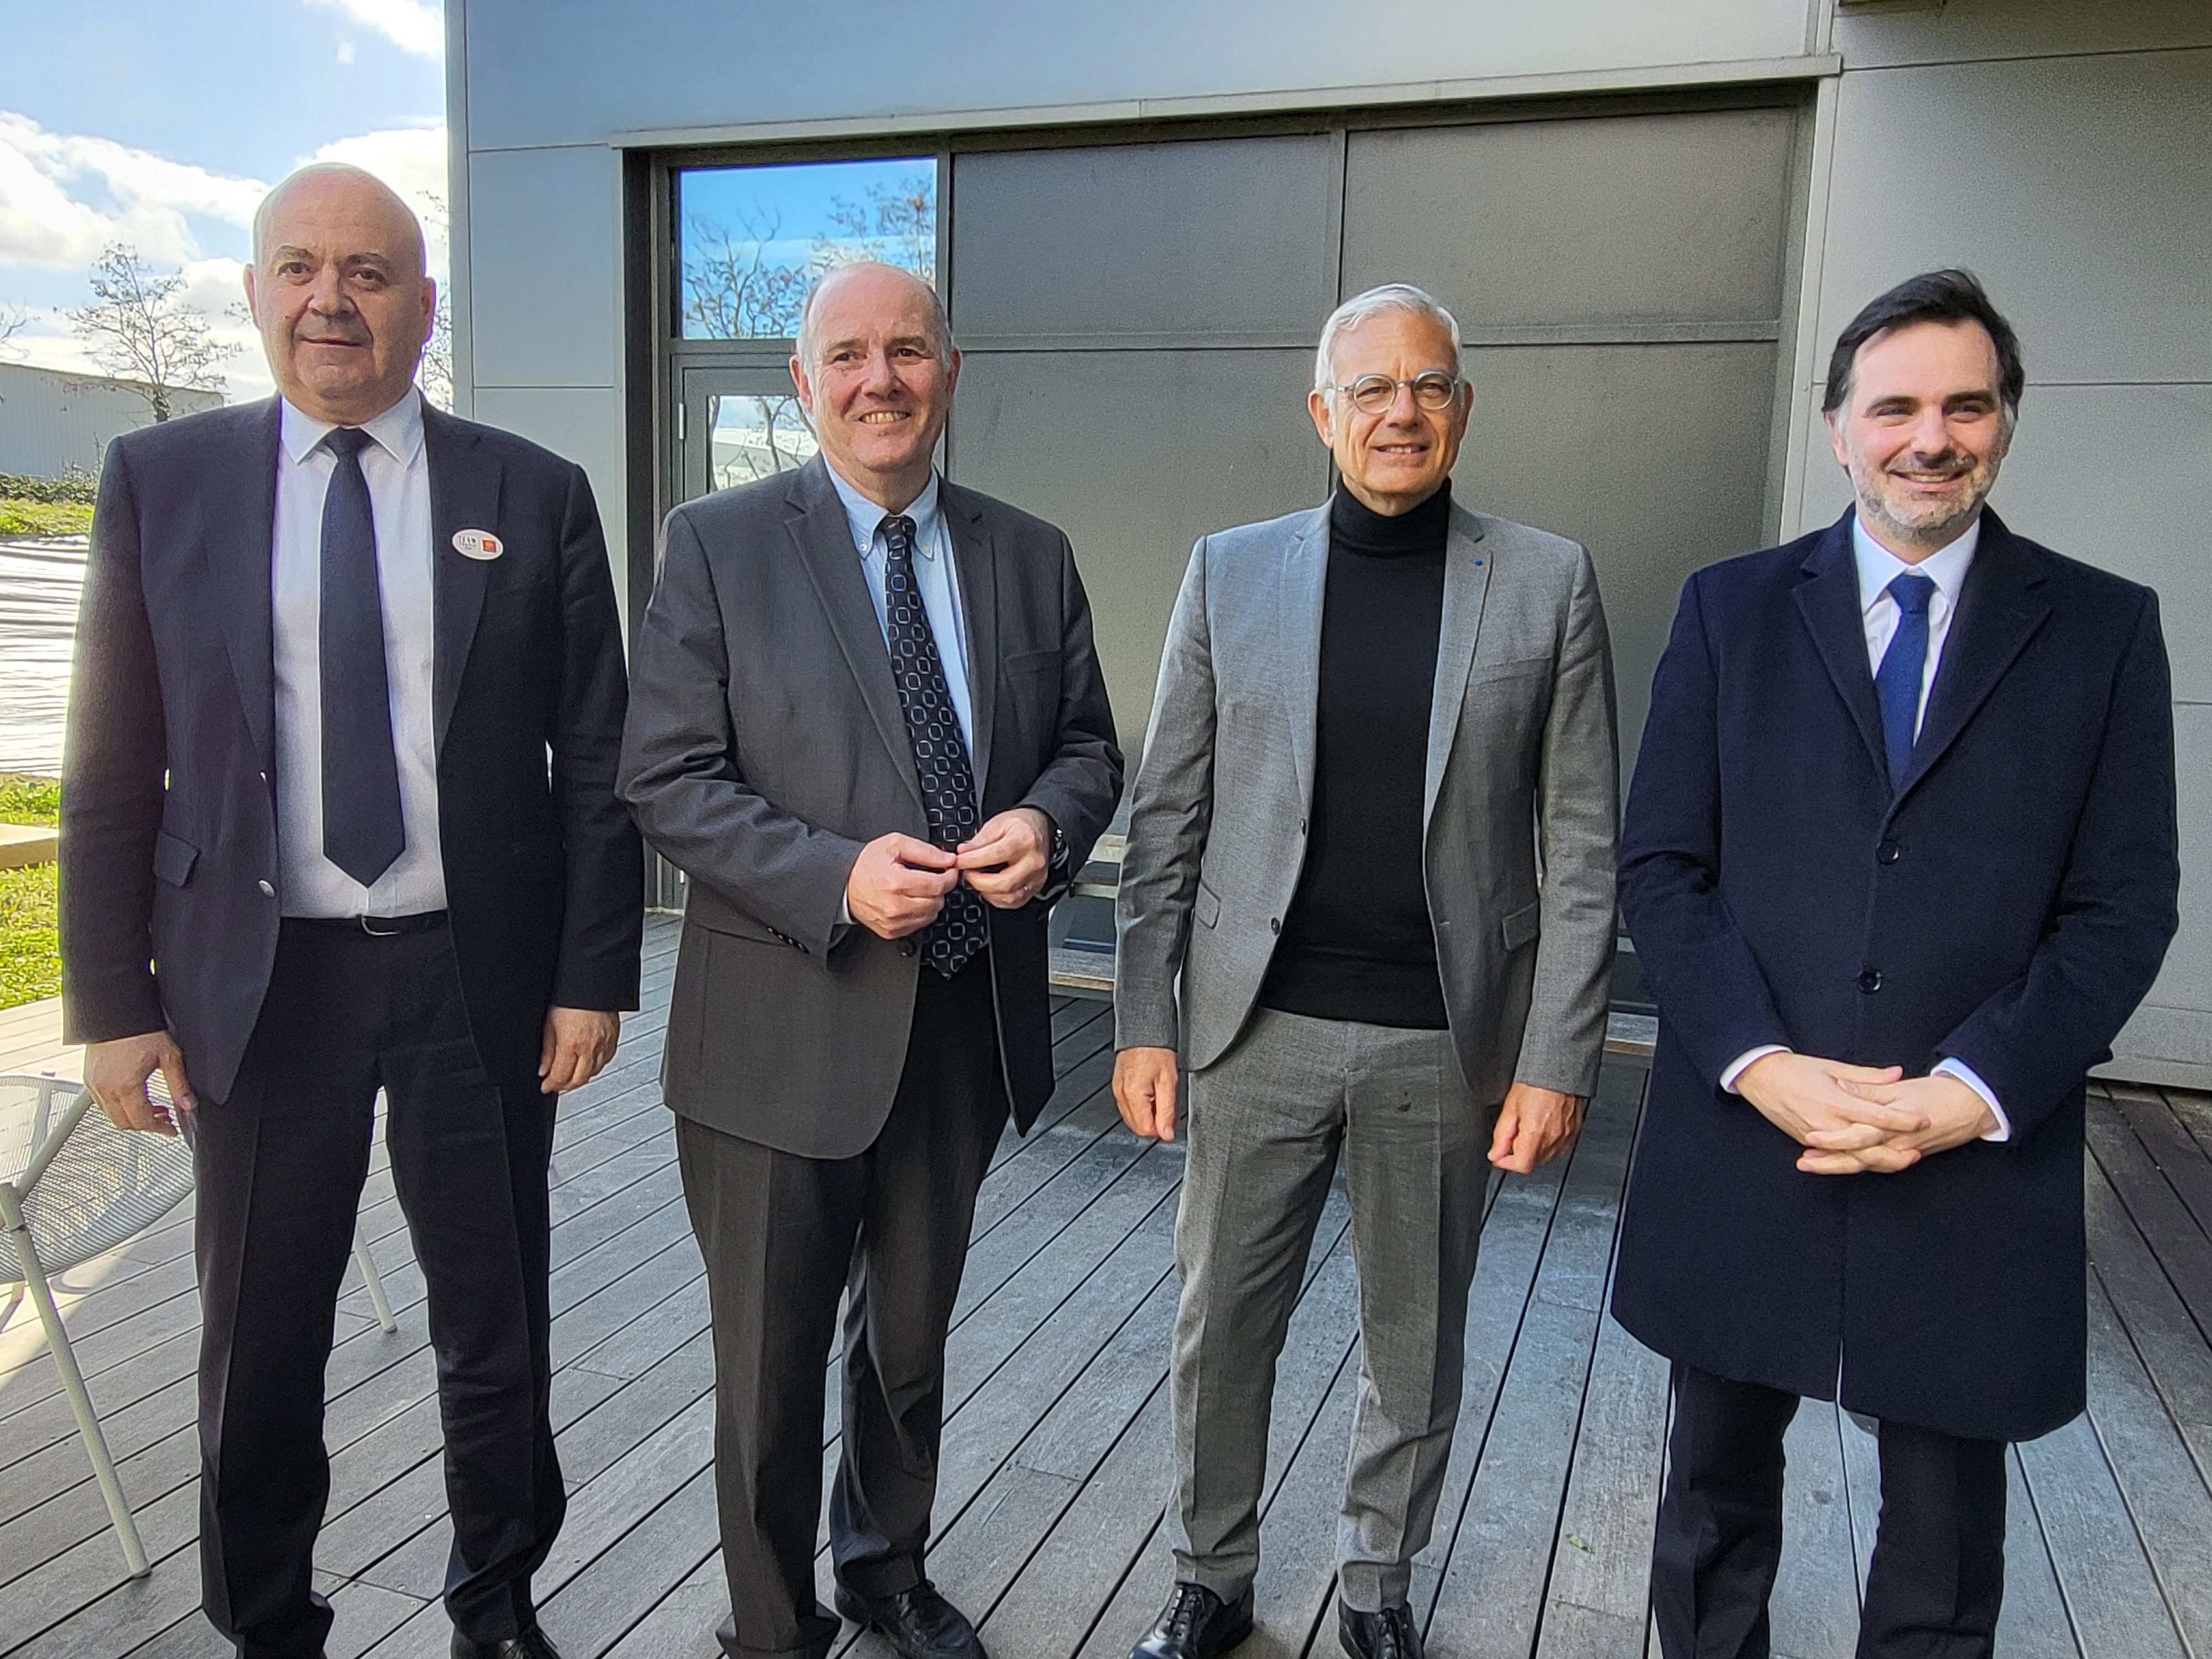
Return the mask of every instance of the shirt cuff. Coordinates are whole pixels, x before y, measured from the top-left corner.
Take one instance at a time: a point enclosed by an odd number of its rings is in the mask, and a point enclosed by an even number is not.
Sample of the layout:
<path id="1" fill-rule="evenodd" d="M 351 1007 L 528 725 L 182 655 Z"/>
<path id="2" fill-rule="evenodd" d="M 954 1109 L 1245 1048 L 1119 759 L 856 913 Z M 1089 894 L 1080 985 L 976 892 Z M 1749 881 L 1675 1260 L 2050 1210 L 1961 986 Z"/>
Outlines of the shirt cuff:
<path id="1" fill-rule="evenodd" d="M 1741 1054 L 1724 1069 L 1719 1077 L 1719 1086 L 1730 1094 L 1739 1093 L 1736 1085 L 1742 1073 L 1757 1060 L 1772 1054 L 1790 1052 L 1785 1045 L 1770 1044 L 1754 1048 Z"/>
<path id="2" fill-rule="evenodd" d="M 1972 1067 L 1956 1058 L 1945 1058 L 1934 1067 L 1930 1075 L 1943 1074 L 1953 1076 L 1967 1085 L 1982 1098 L 1997 1121 L 1997 1128 L 1979 1137 L 1983 1140 L 1994 1143 L 2004 1143 L 2011 1139 L 2012 1129 L 2008 1118 L 1993 1091 Z"/>

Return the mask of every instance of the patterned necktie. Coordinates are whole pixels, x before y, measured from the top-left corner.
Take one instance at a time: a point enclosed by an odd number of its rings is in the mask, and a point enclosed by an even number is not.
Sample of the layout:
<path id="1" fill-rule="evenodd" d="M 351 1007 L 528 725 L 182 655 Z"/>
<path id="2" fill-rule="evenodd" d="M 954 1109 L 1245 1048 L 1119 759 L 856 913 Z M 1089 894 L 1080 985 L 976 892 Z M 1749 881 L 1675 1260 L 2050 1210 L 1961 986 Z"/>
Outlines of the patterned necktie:
<path id="1" fill-rule="evenodd" d="M 1889 775 L 1893 787 L 1904 779 L 1916 742 L 1923 680 L 1929 640 L 1929 605 L 1937 586 L 1932 579 L 1915 572 L 1898 575 L 1887 589 L 1900 611 L 1898 625 L 1875 678 L 1881 715 Z"/>
<path id="2" fill-rule="evenodd" d="M 932 842 L 949 851 L 975 835 L 980 821 L 975 779 L 939 653 L 918 587 L 913 562 L 915 524 L 908 516 L 891 515 L 881 521 L 888 548 L 885 573 L 887 641 L 915 759 Z M 963 881 L 946 895 L 939 913 L 921 934 L 922 954 L 931 967 L 949 979 L 986 943 L 988 924 L 981 896 Z"/>
<path id="3" fill-rule="evenodd" d="M 369 435 L 358 428 L 337 428 L 323 441 L 336 459 L 325 503 L 322 532 L 319 608 L 319 659 L 324 851 L 331 861 L 362 885 L 372 885 L 404 851 L 405 838 L 392 730 L 375 531 L 368 490 L 359 458 Z"/>

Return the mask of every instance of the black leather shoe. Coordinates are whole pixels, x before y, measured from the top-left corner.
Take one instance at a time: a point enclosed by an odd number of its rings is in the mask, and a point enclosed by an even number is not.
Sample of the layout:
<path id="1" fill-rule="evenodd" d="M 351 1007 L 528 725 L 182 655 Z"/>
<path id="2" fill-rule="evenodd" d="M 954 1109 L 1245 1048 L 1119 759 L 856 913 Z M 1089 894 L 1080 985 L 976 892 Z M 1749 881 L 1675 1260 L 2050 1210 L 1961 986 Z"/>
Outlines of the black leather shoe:
<path id="1" fill-rule="evenodd" d="M 925 1578 L 910 1589 L 886 1596 L 867 1596 L 841 1583 L 835 1587 L 834 1601 L 839 1613 L 854 1623 L 879 1632 L 903 1659 L 987 1659 L 986 1652 L 970 1621 Z"/>
<path id="2" fill-rule="evenodd" d="M 1340 1641 L 1349 1659 L 1424 1659 L 1423 1640 L 1406 1604 L 1393 1605 L 1374 1613 L 1355 1611 L 1340 1601 Z"/>
<path id="3" fill-rule="evenodd" d="M 539 1626 L 534 1624 L 512 1638 L 487 1644 L 470 1638 L 456 1628 L 453 1633 L 450 1646 L 451 1659 L 562 1659 L 557 1650 Z"/>
<path id="4" fill-rule="evenodd" d="M 1250 1635 L 1254 1626 L 1254 1593 L 1249 1585 L 1235 1602 L 1227 1604 L 1212 1591 L 1193 1582 L 1179 1581 L 1151 1632 L 1133 1647 L 1130 1659 L 1218 1659 Z"/>

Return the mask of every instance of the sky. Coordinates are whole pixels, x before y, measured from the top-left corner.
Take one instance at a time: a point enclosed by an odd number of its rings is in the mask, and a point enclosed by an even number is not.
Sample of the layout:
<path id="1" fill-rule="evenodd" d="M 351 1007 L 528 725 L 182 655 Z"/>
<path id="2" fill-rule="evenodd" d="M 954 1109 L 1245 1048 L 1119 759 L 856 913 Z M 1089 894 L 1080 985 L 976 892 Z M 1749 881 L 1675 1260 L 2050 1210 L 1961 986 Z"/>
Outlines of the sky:
<path id="1" fill-rule="evenodd" d="M 251 324 L 228 313 L 240 299 L 252 210 L 269 185 L 309 160 L 354 161 L 389 181 L 425 220 L 433 276 L 445 277 L 447 245 L 440 216 L 447 191 L 442 5 L 434 0 L 0 0 L 0 316 L 21 307 L 28 324 L 0 346 L 0 359 L 76 370 L 94 368 L 64 313 L 90 299 L 87 274 L 106 246 L 126 243 L 155 270 L 183 271 L 189 301 L 210 316 L 218 337 L 240 347 L 223 369 L 233 401 L 265 395 L 271 387 Z"/>

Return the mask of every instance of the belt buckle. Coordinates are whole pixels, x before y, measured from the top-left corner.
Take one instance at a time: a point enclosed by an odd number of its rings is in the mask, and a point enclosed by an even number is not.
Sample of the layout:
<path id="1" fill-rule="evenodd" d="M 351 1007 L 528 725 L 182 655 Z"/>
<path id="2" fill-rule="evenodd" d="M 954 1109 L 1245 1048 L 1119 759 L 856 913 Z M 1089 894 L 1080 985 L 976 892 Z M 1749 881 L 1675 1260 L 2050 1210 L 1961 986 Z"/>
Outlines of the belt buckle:
<path id="1" fill-rule="evenodd" d="M 374 925 L 376 921 L 397 921 L 398 918 L 378 918 L 364 914 L 358 918 L 363 933 L 371 938 L 387 938 L 398 936 L 403 930 L 397 927 L 380 928 Z"/>

